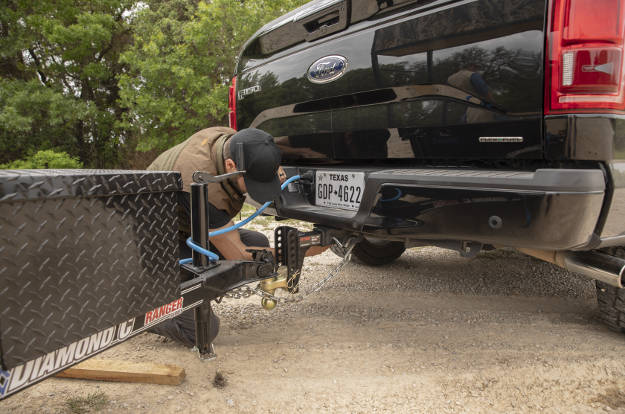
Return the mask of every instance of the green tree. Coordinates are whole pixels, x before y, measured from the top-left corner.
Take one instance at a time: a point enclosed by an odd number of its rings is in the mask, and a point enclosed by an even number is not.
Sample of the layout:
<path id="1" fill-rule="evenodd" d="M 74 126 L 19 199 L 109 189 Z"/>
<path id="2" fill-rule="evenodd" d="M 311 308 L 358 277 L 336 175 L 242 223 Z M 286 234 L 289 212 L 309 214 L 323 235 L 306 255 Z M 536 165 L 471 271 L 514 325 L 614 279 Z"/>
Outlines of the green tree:
<path id="1" fill-rule="evenodd" d="M 121 158 L 133 158 L 136 148 L 143 151 L 163 149 L 178 142 L 200 128 L 226 123 L 227 89 L 239 49 L 246 39 L 264 23 L 302 4 L 302 0 L 144 0 L 6 0 L 0 7 L 0 164 L 29 157 L 41 150 L 63 152 L 78 158 L 88 167 L 112 167 L 132 163 Z"/>
<path id="2" fill-rule="evenodd" d="M 57 149 L 78 157 L 88 165 L 100 167 L 117 164 L 117 151 L 125 136 L 125 132 L 116 126 L 116 121 L 121 118 L 122 110 L 118 103 L 119 90 L 116 77 L 125 69 L 119 61 L 119 54 L 131 41 L 130 18 L 134 0 L 93 0 L 82 2 L 67 0 L 46 1 L 38 0 L 8 0 L 0 9 L 0 163 L 21 157 L 40 149 Z"/>
<path id="3" fill-rule="evenodd" d="M 227 125 L 227 91 L 240 47 L 262 24 L 306 2 L 301 0 L 214 0 L 207 2 L 192 0 L 153 0 L 138 14 L 134 28 L 135 34 L 133 46 L 121 55 L 122 62 L 128 65 L 130 70 L 120 76 L 120 95 L 123 106 L 129 110 L 124 115 L 122 127 L 134 132 L 134 140 L 139 150 L 163 149 L 181 141 L 199 129 L 215 125 Z"/>
<path id="4" fill-rule="evenodd" d="M 83 164 L 77 159 L 64 152 L 57 152 L 50 150 L 43 150 L 37 152 L 32 156 L 25 159 L 20 159 L 4 164 L 0 164 L 0 169 L 37 169 L 60 168 L 82 168 Z"/>

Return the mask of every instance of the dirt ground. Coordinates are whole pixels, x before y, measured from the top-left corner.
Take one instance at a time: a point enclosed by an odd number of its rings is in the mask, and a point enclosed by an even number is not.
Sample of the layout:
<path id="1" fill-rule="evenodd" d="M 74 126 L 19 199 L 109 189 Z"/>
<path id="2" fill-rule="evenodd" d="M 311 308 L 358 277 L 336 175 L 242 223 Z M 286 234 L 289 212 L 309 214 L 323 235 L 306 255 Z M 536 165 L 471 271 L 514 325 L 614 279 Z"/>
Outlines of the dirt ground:
<path id="1" fill-rule="evenodd" d="M 406 252 L 397 262 L 384 268 L 373 268 L 352 263 L 322 291 L 300 303 L 281 306 L 270 313 L 261 309 L 258 298 L 225 301 L 215 307 L 223 325 L 215 344 L 218 360 L 203 363 L 188 349 L 147 332 L 98 356 L 104 358 L 171 363 L 184 367 L 188 376 L 181 386 L 126 384 L 60 379 L 50 379 L 0 403 L 0 413 L 21 413 L 78 412 L 66 403 L 77 397 L 103 393 L 107 401 L 100 412 L 165 413 L 177 412 L 200 413 L 313 412 L 366 413 L 377 412 L 468 413 L 491 412 L 505 413 L 528 412 L 569 413 L 625 412 L 625 336 L 613 333 L 597 321 L 594 283 L 517 253 L 505 251 L 484 252 L 472 260 L 459 257 L 456 253 L 435 248 L 417 248 Z M 305 288 L 326 275 L 340 260 L 329 251 L 306 262 L 303 283 Z M 226 385 L 220 388 L 213 385 L 217 371 L 225 377 Z"/>

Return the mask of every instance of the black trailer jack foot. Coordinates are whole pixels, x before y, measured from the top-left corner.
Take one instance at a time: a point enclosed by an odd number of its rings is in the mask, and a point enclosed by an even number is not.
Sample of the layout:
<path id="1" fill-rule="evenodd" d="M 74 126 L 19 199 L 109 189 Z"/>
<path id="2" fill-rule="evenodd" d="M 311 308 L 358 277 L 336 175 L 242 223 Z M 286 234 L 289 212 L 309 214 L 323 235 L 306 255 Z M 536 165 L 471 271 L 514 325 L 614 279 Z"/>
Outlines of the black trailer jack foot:
<path id="1" fill-rule="evenodd" d="M 194 348 L 198 353 L 201 360 L 207 361 L 215 359 L 217 356 L 214 350 L 214 346 L 212 342 L 217 333 L 219 326 L 214 326 L 216 319 L 212 314 L 212 309 L 209 302 L 207 301 L 195 308 L 195 325 L 196 345 Z"/>

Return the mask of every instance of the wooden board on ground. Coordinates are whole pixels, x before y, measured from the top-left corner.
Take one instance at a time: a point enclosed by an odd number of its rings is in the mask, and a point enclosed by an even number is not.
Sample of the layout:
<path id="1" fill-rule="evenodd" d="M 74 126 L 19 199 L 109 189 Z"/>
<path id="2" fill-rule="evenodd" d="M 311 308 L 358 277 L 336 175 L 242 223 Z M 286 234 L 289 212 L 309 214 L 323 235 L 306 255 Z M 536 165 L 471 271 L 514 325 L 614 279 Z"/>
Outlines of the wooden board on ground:
<path id="1" fill-rule="evenodd" d="M 147 362 L 134 362 L 114 360 L 95 359 L 91 358 L 57 374 L 57 377 L 108 381 L 127 382 L 149 383 L 171 385 L 179 385 L 183 380 L 186 374 L 183 368 L 173 365 L 159 364 Z"/>

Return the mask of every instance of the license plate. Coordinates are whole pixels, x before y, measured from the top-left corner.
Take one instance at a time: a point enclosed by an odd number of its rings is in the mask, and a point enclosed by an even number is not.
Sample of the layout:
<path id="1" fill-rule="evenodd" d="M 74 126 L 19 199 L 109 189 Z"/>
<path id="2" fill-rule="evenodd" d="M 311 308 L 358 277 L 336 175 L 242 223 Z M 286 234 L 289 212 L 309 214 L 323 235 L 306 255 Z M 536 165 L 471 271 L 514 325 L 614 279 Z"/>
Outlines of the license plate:
<path id="1" fill-rule="evenodd" d="M 362 172 L 356 172 L 316 171 L 316 205 L 320 206 L 356 210 L 358 209 L 364 192 L 364 178 L 365 174 Z"/>

